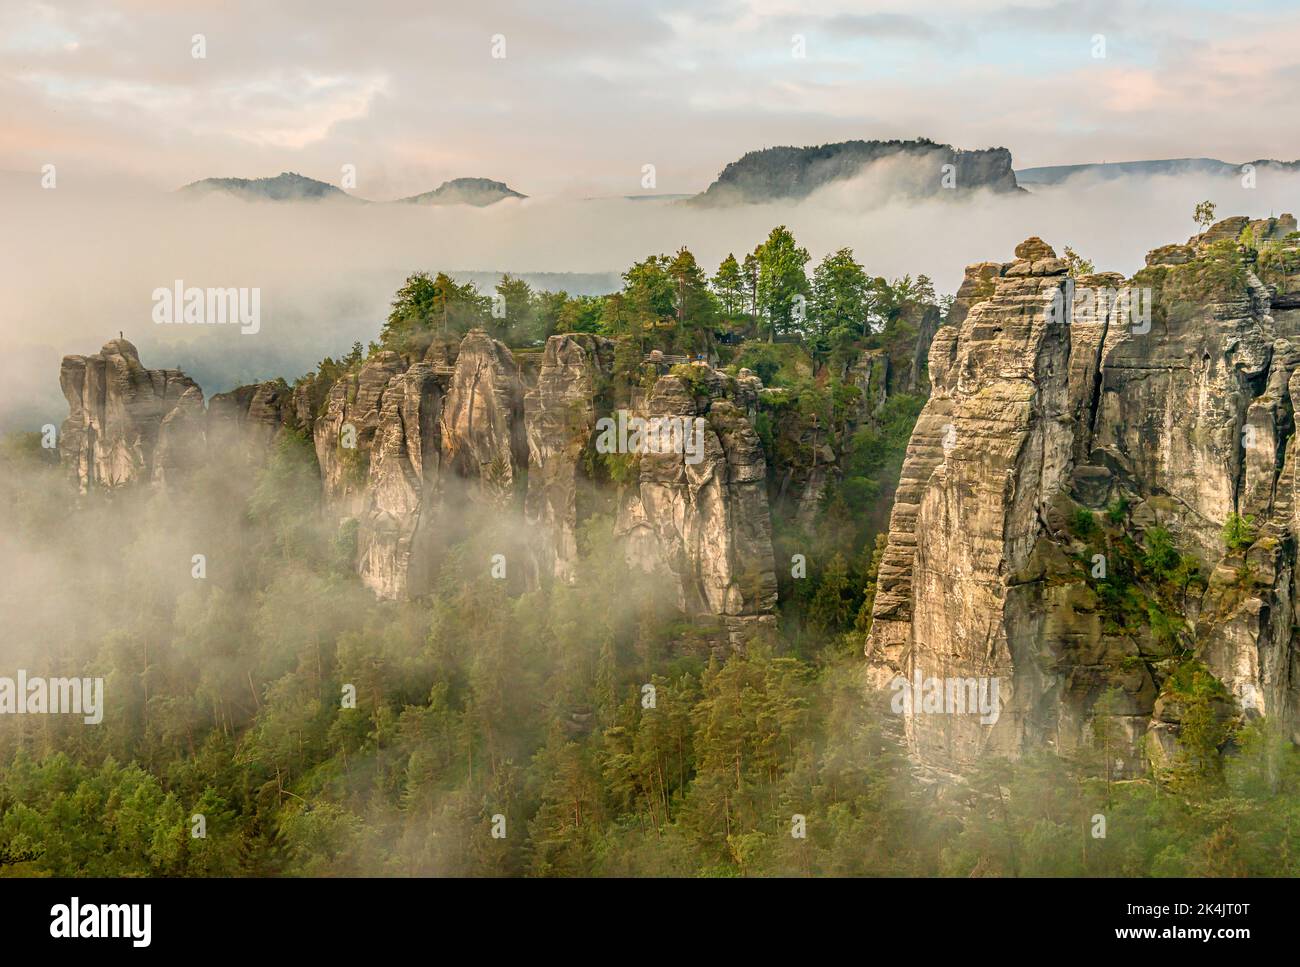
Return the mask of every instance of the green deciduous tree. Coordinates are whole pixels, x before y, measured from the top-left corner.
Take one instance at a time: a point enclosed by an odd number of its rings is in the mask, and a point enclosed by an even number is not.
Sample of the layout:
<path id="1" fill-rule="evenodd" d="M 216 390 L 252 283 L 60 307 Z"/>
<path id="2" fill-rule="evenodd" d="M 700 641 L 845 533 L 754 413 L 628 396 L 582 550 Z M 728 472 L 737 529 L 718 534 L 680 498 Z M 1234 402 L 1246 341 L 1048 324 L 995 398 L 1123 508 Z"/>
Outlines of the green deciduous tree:
<path id="1" fill-rule="evenodd" d="M 800 317 L 811 289 L 804 271 L 810 257 L 807 250 L 798 246 L 792 233 L 783 225 L 773 229 L 766 240 L 756 251 L 758 273 L 756 289 L 757 310 L 766 321 L 770 340 L 780 333 L 803 332 L 807 320 Z"/>

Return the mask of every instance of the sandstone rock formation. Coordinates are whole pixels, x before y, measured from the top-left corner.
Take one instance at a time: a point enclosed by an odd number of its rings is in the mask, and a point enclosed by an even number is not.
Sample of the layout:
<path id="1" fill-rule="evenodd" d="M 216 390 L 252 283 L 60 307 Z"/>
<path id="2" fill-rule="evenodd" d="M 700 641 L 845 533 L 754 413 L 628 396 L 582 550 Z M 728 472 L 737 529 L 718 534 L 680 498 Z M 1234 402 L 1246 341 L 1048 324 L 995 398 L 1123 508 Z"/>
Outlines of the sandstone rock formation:
<path id="1" fill-rule="evenodd" d="M 240 387 L 232 391 L 213 395 L 207 406 L 207 440 L 209 449 L 226 454 L 242 456 L 250 465 L 257 465 L 263 460 L 280 433 L 286 428 L 298 428 L 299 420 L 292 390 L 283 380 L 274 380 Z"/>
<path id="2" fill-rule="evenodd" d="M 215 395 L 205 408 L 202 390 L 178 371 L 144 369 L 132 344 L 114 339 L 97 356 L 64 358 L 61 377 L 70 410 L 61 439 L 63 455 L 82 488 L 148 482 L 160 487 L 180 486 L 201 467 L 229 469 L 248 479 L 283 432 L 310 433 L 321 477 L 321 499 L 326 518 L 355 533 L 357 574 L 382 599 L 408 599 L 429 592 L 444 551 L 480 522 L 507 523 L 522 508 L 529 559 L 516 571 L 530 582 L 575 580 L 578 528 L 588 510 L 580 505 L 579 484 L 591 469 L 596 419 L 614 412 L 609 394 L 615 343 L 602 337 L 572 333 L 552 336 L 537 362 L 522 367 L 505 345 L 474 329 L 456 343 L 436 342 L 420 361 L 380 350 L 327 387 L 306 379 L 293 388 L 278 379 Z M 764 387 L 748 369 L 733 377 L 700 365 L 689 385 L 676 376 L 662 376 L 648 395 L 634 386 L 632 406 L 645 416 L 701 417 L 704 428 L 702 458 L 697 464 L 681 452 L 640 455 L 616 522 L 630 558 L 673 579 L 685 614 L 715 620 L 725 639 L 740 647 L 758 627 L 771 626 L 776 594 L 765 458 L 754 427 Z"/>
<path id="3" fill-rule="evenodd" d="M 674 418 L 701 419 L 702 458 L 692 463 L 684 452 L 650 452 L 640 455 L 638 485 L 626 492 L 616 531 L 627 540 L 629 556 L 645 571 L 665 570 L 677 584 L 680 608 L 688 615 L 720 615 L 735 647 L 761 627 L 770 623 L 777 596 L 766 485 L 766 463 L 760 443 L 745 408 L 755 393 L 757 378 L 744 375 L 736 379 L 698 365 L 700 384 L 693 385 L 675 375 L 660 376 L 645 403 L 644 419 Z"/>
<path id="4" fill-rule="evenodd" d="M 184 397 L 186 413 L 191 413 L 195 403 L 202 408 L 202 393 L 190 378 L 175 370 L 146 370 L 133 343 L 121 338 L 107 342 L 99 353 L 90 356 L 66 355 L 61 364 L 60 383 L 70 411 L 60 433 L 60 454 L 84 493 L 94 485 L 112 488 L 135 482 L 152 480 L 163 467 L 155 462 L 164 422 Z M 168 447 L 169 461 L 177 456 L 177 447 Z"/>
<path id="5" fill-rule="evenodd" d="M 524 404 L 525 425 L 529 454 L 529 472 L 526 511 L 527 523 L 536 527 L 538 568 L 563 582 L 572 582 L 577 555 L 577 479 L 582 451 L 590 442 L 597 420 L 596 398 L 602 382 L 608 379 L 613 367 L 613 341 L 597 336 L 577 334 L 554 336 L 547 343 L 536 385 L 526 393 Z"/>
<path id="6" fill-rule="evenodd" d="M 514 358 L 505 345 L 478 329 L 469 331 L 460 345 L 441 417 L 441 442 L 444 459 L 452 471 L 460 477 L 480 481 L 476 495 L 491 502 L 504 502 L 513 491 L 518 471 L 527 464 L 528 447 L 523 418 L 523 388 Z"/>
<path id="7" fill-rule="evenodd" d="M 998 679 L 1001 709 L 993 724 L 968 715 L 908 710 L 906 724 L 911 747 L 927 768 L 955 772 L 987 753 L 1016 755 L 1033 747 L 1071 748 L 1088 739 L 1095 702 L 1109 693 L 1107 714 L 1128 738 L 1120 773 L 1167 761 L 1177 745 L 1180 671 L 1200 661 L 1223 687 L 1222 714 L 1272 715 L 1297 734 L 1300 706 L 1295 609 L 1294 389 L 1300 354 L 1271 312 L 1300 283 L 1300 253 L 1290 215 L 1261 222 L 1227 219 L 1182 246 L 1166 246 L 1148 255 L 1148 266 L 1127 283 L 1113 274 L 1068 279 L 1065 264 L 1038 238 L 1018 245 L 1014 262 L 971 266 L 949 321 L 930 346 L 931 395 L 909 445 L 878 580 L 867 654 L 877 685 L 904 678 Z M 1254 516 L 1248 547 L 1224 547 L 1223 524 L 1235 513 Z"/>
<path id="8" fill-rule="evenodd" d="M 370 440 L 367 478 L 358 528 L 358 572 L 363 582 L 381 598 L 402 599 L 427 592 L 435 573 L 438 547 L 436 525 L 441 496 L 440 487 L 442 456 L 440 419 L 444 400 L 444 386 L 429 363 L 421 362 L 392 377 L 383 392 L 377 422 Z"/>
<path id="9" fill-rule="evenodd" d="M 283 428 L 297 425 L 290 388 L 281 380 L 266 382 L 215 395 L 205 408 L 203 392 L 188 376 L 177 370 L 149 370 L 142 365 L 136 347 L 124 338 L 109 341 L 98 354 L 88 356 L 70 355 L 63 358 L 59 380 L 70 409 L 60 435 L 60 456 L 84 494 L 93 487 L 112 489 L 140 482 L 166 488 L 183 484 L 196 470 L 214 463 L 255 465 L 262 460 Z"/>
<path id="10" fill-rule="evenodd" d="M 547 343 L 533 385 L 527 387 L 511 352 L 480 330 L 473 330 L 449 356 L 440 353 L 408 368 L 397 354 L 379 353 L 331 389 L 314 431 L 326 503 L 340 519 L 357 519 L 358 569 L 363 581 L 381 597 L 404 598 L 427 592 L 449 529 L 472 507 L 505 509 L 523 496 L 534 580 L 574 581 L 577 556 L 578 484 L 603 404 L 601 398 L 613 366 L 613 342 L 585 334 L 554 335 Z M 641 455 L 636 486 L 628 489 L 617 526 L 631 560 L 673 576 L 685 614 L 718 617 L 738 646 L 757 625 L 770 624 L 775 596 L 764 455 L 752 425 L 762 384 L 747 370 L 734 378 L 701 366 L 703 391 L 698 398 L 675 376 L 662 376 L 645 403 L 644 416 L 701 415 L 708 425 L 702 462 L 688 465 L 682 452 Z"/>
<path id="11" fill-rule="evenodd" d="M 390 351 L 384 351 L 367 360 L 357 373 L 349 374 L 335 383 L 329 390 L 322 413 L 316 418 L 313 428 L 313 438 L 322 480 L 326 505 L 341 516 L 354 517 L 360 513 L 365 497 L 364 492 L 369 480 L 369 466 L 375 435 L 379 426 L 383 396 L 391 381 L 407 368 L 401 357 Z"/>

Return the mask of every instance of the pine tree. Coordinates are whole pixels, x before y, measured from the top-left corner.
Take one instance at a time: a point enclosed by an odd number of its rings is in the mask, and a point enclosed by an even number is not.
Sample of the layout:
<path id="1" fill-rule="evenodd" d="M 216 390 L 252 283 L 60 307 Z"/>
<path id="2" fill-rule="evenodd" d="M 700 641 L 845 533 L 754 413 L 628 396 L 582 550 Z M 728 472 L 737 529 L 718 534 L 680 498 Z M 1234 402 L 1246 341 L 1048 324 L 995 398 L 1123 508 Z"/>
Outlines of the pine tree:
<path id="1" fill-rule="evenodd" d="M 719 266 L 712 283 L 721 303 L 723 311 L 729 318 L 742 311 L 745 301 L 746 286 L 741 267 L 734 255 L 729 253 Z"/>
<path id="2" fill-rule="evenodd" d="M 764 243 L 756 250 L 758 273 L 756 288 L 756 308 L 768 321 L 770 342 L 779 334 L 800 330 L 805 323 L 797 317 L 796 308 L 799 297 L 807 298 L 809 287 L 804 268 L 810 258 L 808 251 L 798 246 L 791 232 L 783 225 L 773 229 Z"/>

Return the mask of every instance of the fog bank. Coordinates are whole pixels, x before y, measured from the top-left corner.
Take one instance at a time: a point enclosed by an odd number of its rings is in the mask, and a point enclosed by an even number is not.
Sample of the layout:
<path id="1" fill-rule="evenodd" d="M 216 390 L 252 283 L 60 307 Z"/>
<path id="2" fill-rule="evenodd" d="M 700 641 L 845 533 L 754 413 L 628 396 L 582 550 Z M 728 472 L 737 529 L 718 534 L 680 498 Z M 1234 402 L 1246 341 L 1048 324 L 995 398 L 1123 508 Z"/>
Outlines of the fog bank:
<path id="1" fill-rule="evenodd" d="M 1102 269 L 1133 273 L 1149 249 L 1193 235 L 1192 208 L 1206 197 L 1217 204 L 1219 217 L 1238 214 L 1260 217 L 1298 209 L 1300 176 L 1260 172 L 1257 188 L 1243 188 L 1238 179 L 1188 175 L 1110 179 L 1081 174 L 1057 186 L 1014 195 L 948 193 L 917 199 L 929 173 L 888 161 L 873 165 L 856 178 L 828 186 L 801 203 L 706 209 L 669 201 L 533 198 L 483 208 L 313 203 L 249 203 L 220 195 L 197 199 L 106 185 L 41 189 L 38 177 L 0 179 L 0 204 L 9 217 L 0 239 L 0 282 L 6 295 L 0 322 L 0 430 L 33 429 L 66 413 L 57 383 L 58 360 L 65 353 L 91 353 L 120 331 L 137 345 L 147 366 L 185 369 L 210 395 L 253 380 L 302 374 L 323 356 L 375 338 L 395 289 L 409 272 L 446 270 L 482 283 L 489 273 L 586 273 L 582 278 L 540 278 L 545 286 L 592 293 L 616 284 L 617 274 L 634 260 L 687 245 L 710 271 L 729 252 L 749 252 L 776 224 L 787 224 L 816 260 L 843 246 L 851 247 L 873 275 L 928 274 L 940 293 L 955 291 L 966 263 L 1010 258 L 1015 243 L 1037 234 L 1059 250 L 1067 243 Z M 260 288 L 262 322 L 256 335 L 242 334 L 237 326 L 159 326 L 151 320 L 152 292 L 178 280 L 187 286 Z"/>

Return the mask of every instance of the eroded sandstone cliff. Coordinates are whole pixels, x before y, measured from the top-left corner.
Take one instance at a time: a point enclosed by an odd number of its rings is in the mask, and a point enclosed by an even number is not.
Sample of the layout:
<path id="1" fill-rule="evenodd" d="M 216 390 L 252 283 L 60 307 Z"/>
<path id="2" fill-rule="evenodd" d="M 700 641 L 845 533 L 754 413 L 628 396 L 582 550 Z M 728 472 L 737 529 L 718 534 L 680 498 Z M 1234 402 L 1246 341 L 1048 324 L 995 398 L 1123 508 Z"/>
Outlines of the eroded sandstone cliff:
<path id="1" fill-rule="evenodd" d="M 206 464 L 217 454 L 253 461 L 260 459 L 278 431 L 295 423 L 288 387 L 280 381 L 249 386 L 216 396 L 206 408 L 201 388 L 179 370 L 153 370 L 145 368 L 134 345 L 122 338 L 108 341 L 99 353 L 87 356 L 68 355 L 62 361 L 59 380 L 70 410 L 59 435 L 61 458 L 83 493 L 94 487 L 112 489 L 141 481 L 165 487 L 183 481 L 186 476 Z"/>
<path id="2" fill-rule="evenodd" d="M 867 653 L 875 682 L 886 688 L 901 678 L 998 681 L 999 711 L 992 719 L 913 706 L 905 711 L 909 741 L 920 760 L 936 771 L 958 771 L 986 753 L 1016 755 L 1040 746 L 1069 750 L 1090 738 L 1097 701 L 1127 739 L 1118 755 L 1120 775 L 1164 762 L 1177 748 L 1183 689 L 1193 669 L 1207 669 L 1219 717 L 1269 715 L 1297 730 L 1296 628 L 1293 389 L 1298 356 L 1292 336 L 1289 293 L 1300 286 L 1300 249 L 1293 217 L 1225 220 L 1183 245 L 1157 249 L 1132 281 L 1106 274 L 1073 279 L 1052 250 L 1036 238 L 1017 246 L 1015 261 L 971 266 L 952 312 L 930 348 L 931 395 L 909 445 L 879 576 Z M 1229 521 L 1239 527 L 1237 539 L 1224 543 Z"/>
<path id="3" fill-rule="evenodd" d="M 761 383 L 745 370 L 736 378 L 700 365 L 694 380 L 671 374 L 659 377 L 644 403 L 642 418 L 699 420 L 703 452 L 694 463 L 685 452 L 646 453 L 640 456 L 635 486 L 626 488 L 616 531 L 627 539 L 630 556 L 642 570 L 671 573 L 678 590 L 680 607 L 686 614 L 719 616 L 734 646 L 765 626 L 772 626 L 776 595 L 765 456 L 752 422 Z"/>
<path id="4" fill-rule="evenodd" d="M 324 518 L 355 539 L 355 567 L 361 581 L 382 599 L 408 599 L 428 593 L 447 550 L 475 527 L 499 524 L 522 514 L 521 539 L 503 546 L 515 559 L 511 573 L 526 586 L 576 580 L 579 528 L 590 512 L 579 492 L 597 485 L 608 490 L 609 521 L 632 561 L 671 580 L 685 615 L 711 622 L 737 648 L 773 619 L 776 597 L 765 456 L 754 427 L 762 385 L 748 370 L 732 377 L 701 363 L 687 368 L 690 377 L 652 375 L 666 366 L 650 361 L 629 405 L 618 406 L 610 392 L 614 363 L 614 341 L 585 333 L 552 336 L 541 353 L 520 362 L 505 345 L 476 328 L 457 341 L 438 340 L 416 361 L 392 351 L 376 351 L 329 384 L 266 382 L 215 395 L 206 406 L 200 389 L 180 371 L 146 370 L 129 342 L 114 339 L 96 356 L 64 358 L 61 376 L 70 411 L 61 440 L 64 457 L 83 490 L 145 482 L 161 487 L 182 486 L 191 472 L 217 464 L 239 474 L 259 465 L 285 430 L 310 436 L 321 476 L 321 508 Z M 681 452 L 612 454 L 633 472 L 616 480 L 601 475 L 595 445 L 597 421 L 621 410 L 645 417 L 701 417 L 705 429 L 699 462 Z"/>

